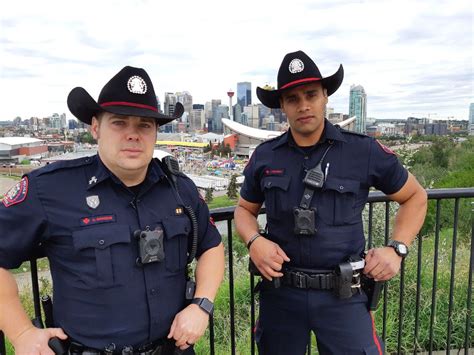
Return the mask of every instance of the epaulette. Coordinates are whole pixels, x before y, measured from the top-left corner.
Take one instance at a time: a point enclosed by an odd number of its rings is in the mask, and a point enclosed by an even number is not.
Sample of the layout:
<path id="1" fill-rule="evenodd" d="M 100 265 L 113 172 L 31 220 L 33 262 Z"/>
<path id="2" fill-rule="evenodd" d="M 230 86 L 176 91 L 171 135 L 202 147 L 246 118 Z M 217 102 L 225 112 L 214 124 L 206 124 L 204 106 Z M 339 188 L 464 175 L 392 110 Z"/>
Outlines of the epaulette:
<path id="1" fill-rule="evenodd" d="M 39 176 L 45 174 L 63 169 L 69 169 L 91 164 L 94 156 L 90 156 L 86 157 L 83 157 L 75 159 L 57 161 L 35 170 L 36 175 Z"/>
<path id="2" fill-rule="evenodd" d="M 336 126 L 339 130 L 342 133 L 346 134 L 350 134 L 359 136 L 364 137 L 371 137 L 365 134 L 353 131 L 350 131 L 340 127 L 336 125 Z"/>
<path id="3" fill-rule="evenodd" d="M 288 131 L 287 131 L 285 132 L 284 132 L 280 135 L 266 140 L 259 144 L 259 146 L 262 145 L 272 143 L 278 140 L 279 138 L 280 140 L 283 136 L 284 135 L 288 133 Z"/>

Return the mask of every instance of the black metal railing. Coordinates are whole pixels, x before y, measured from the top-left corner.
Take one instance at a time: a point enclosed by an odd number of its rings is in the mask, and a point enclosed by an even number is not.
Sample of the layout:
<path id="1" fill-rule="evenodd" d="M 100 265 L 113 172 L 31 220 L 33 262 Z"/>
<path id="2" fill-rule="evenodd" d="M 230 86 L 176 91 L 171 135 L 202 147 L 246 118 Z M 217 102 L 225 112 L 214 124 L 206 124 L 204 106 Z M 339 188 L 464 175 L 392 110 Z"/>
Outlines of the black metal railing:
<path id="1" fill-rule="evenodd" d="M 431 354 L 434 350 L 442 350 L 449 354 L 451 349 L 458 349 L 460 354 L 463 348 L 465 355 L 472 351 L 474 339 L 472 335 L 472 287 L 474 263 L 474 204 L 471 200 L 474 196 L 474 188 L 427 190 L 434 217 L 433 226 L 434 240 L 432 249 L 423 246 L 431 242 L 428 238 L 417 237 L 413 251 L 416 256 L 416 261 L 410 257 L 402 263 L 400 276 L 386 284 L 383 294 L 383 302 L 375 314 L 381 319 L 382 327 L 378 331 L 385 343 L 391 343 L 391 353 L 416 353 L 420 351 L 427 351 Z M 393 205 L 384 194 L 377 192 L 370 192 L 366 215 L 367 248 L 382 245 L 389 240 L 391 219 L 390 209 Z M 229 351 L 232 355 L 236 354 L 236 335 L 234 273 L 235 264 L 233 242 L 235 238 L 232 227 L 234 207 L 211 210 L 215 222 L 225 223 L 227 228 L 226 245 L 228 265 L 229 309 L 229 325 L 224 327 L 230 338 Z M 255 280 L 254 276 L 249 276 L 250 298 L 249 332 L 250 338 L 248 349 L 252 355 L 256 352 L 253 328 L 256 319 Z M 470 210 L 461 215 L 470 219 L 469 226 L 470 230 L 464 238 L 461 251 L 468 254 L 468 260 L 456 260 L 459 247 L 459 223 L 467 224 L 465 220 L 460 221 L 460 211 L 461 203 Z M 32 291 L 34 302 L 35 317 L 40 317 L 40 304 L 36 260 L 31 260 Z M 448 284 L 439 285 L 441 258 L 449 263 Z M 215 320 L 211 318 L 209 334 L 209 354 L 215 354 Z M 411 262 L 410 267 L 416 268 L 415 285 L 407 291 L 407 262 Z M 387 329 L 389 312 L 395 312 L 398 318 L 397 331 Z M 448 290 L 447 307 L 439 307 L 440 292 L 446 292 L 446 285 Z M 453 317 L 465 317 L 465 325 L 460 329 L 459 322 L 454 330 Z M 0 331 L 0 354 L 5 354 L 5 340 Z M 421 319 L 426 317 L 429 312 L 429 329 L 421 326 Z M 410 302 L 415 310 L 411 313 L 404 308 Z M 450 240 L 450 250 L 442 252 L 441 247 L 447 247 Z M 431 265 L 427 262 L 430 252 L 433 252 Z M 462 273 L 457 273 L 457 266 L 462 263 Z M 306 354 L 311 354 L 312 348 L 311 341 Z M 451 206 L 445 206 L 447 201 L 454 203 L 450 212 Z M 466 285 L 460 291 L 456 284 Z M 407 334 L 406 329 L 412 329 L 413 334 Z M 382 220 L 383 224 L 379 226 L 374 225 Z M 465 299 L 461 305 L 454 303 Z M 426 299 L 431 299 L 430 308 Z M 441 330 L 443 339 L 438 339 Z M 426 280 L 429 273 L 432 280 Z M 445 232 L 446 228 L 449 228 L 449 235 Z M 419 333 L 428 331 L 428 335 Z M 432 273 L 427 268 L 432 266 Z M 444 324 L 440 321 L 447 320 Z"/>

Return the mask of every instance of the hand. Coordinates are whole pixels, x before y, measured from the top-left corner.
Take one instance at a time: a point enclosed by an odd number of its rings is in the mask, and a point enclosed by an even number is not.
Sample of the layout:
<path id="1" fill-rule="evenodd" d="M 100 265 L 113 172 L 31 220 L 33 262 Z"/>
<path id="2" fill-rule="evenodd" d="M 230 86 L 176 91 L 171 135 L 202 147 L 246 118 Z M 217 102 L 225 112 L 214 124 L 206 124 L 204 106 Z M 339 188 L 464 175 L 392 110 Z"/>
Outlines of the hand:
<path id="1" fill-rule="evenodd" d="M 366 266 L 365 264 L 364 273 L 376 281 L 385 281 L 389 280 L 395 276 L 399 271 L 401 266 L 402 258 L 395 251 L 392 247 L 383 247 L 369 250 L 365 258 Z"/>
<path id="2" fill-rule="evenodd" d="M 32 327 L 28 329 L 22 333 L 16 339 L 12 340 L 12 344 L 15 350 L 15 354 L 42 355 L 54 355 L 53 350 L 48 346 L 48 342 L 52 337 L 57 337 L 63 340 L 67 339 L 67 335 L 63 331 L 61 328 L 49 328 L 43 329 L 37 328 L 32 326 Z"/>
<path id="3" fill-rule="evenodd" d="M 175 316 L 168 335 L 168 339 L 174 338 L 177 342 L 174 344 L 182 350 L 186 349 L 197 342 L 197 341 L 204 333 L 208 325 L 209 319 L 209 315 L 196 304 L 191 304 Z"/>
<path id="4" fill-rule="evenodd" d="M 279 246 L 279 245 L 263 237 L 258 237 L 251 245 L 249 253 L 252 260 L 262 275 L 262 276 L 271 281 L 273 277 L 281 277 L 284 275 L 280 272 L 283 262 L 289 262 L 290 260 L 286 254 Z"/>

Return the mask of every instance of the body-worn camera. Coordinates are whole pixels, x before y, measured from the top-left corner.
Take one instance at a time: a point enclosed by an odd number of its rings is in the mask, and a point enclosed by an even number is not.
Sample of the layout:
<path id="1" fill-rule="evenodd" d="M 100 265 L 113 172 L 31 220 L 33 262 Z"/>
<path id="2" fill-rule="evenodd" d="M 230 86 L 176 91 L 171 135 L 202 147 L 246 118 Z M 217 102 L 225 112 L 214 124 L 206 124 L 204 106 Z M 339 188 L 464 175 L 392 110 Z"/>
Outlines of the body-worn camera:
<path id="1" fill-rule="evenodd" d="M 301 235 L 312 235 L 316 233 L 315 222 L 316 208 L 304 209 L 297 207 L 293 209 L 294 219 L 294 233 Z"/>
<path id="2" fill-rule="evenodd" d="M 165 257 L 163 238 L 164 238 L 164 233 L 162 227 L 157 227 L 153 230 L 148 230 L 148 229 L 144 231 L 138 230 L 134 232 L 134 236 L 138 239 L 138 246 L 139 256 L 136 263 L 140 265 L 163 261 Z"/>

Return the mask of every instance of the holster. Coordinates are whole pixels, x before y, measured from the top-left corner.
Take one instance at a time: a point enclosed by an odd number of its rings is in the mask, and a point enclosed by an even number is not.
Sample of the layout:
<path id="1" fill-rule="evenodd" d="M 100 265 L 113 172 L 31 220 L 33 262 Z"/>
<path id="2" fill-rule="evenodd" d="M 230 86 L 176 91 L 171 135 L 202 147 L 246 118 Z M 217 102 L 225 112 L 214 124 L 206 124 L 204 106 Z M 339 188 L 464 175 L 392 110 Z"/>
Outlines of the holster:
<path id="1" fill-rule="evenodd" d="M 345 262 L 338 265 L 335 270 L 337 276 L 336 280 L 336 286 L 335 284 L 334 292 L 338 298 L 343 299 L 347 299 L 351 297 L 358 290 L 353 287 L 353 270 L 350 262 Z"/>
<path id="2" fill-rule="evenodd" d="M 262 277 L 262 280 L 265 280 L 258 269 L 253 262 L 251 258 L 249 258 L 249 262 L 248 269 L 251 275 L 255 276 L 259 276 Z M 279 288 L 281 285 L 280 278 L 274 277 L 271 282 L 272 286 L 272 288 Z M 255 288 L 255 292 L 261 289 L 261 287 L 263 287 L 261 282 L 259 282 Z"/>
<path id="3" fill-rule="evenodd" d="M 362 275 L 361 282 L 361 286 L 363 290 L 366 294 L 368 298 L 368 307 L 369 311 L 375 311 L 377 308 L 381 297 L 385 282 L 381 281 L 376 281 L 372 278 Z"/>

